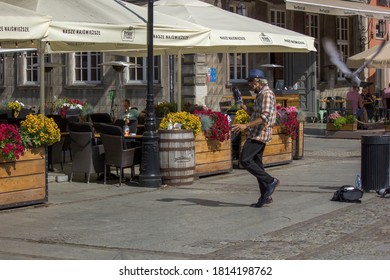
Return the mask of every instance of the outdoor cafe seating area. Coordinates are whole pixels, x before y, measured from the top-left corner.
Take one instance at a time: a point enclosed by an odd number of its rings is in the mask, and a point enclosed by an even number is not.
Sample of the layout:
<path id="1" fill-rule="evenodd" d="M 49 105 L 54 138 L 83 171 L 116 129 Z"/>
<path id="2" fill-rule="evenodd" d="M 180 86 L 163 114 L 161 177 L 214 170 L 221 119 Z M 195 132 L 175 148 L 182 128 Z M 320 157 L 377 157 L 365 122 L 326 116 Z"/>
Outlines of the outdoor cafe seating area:
<path id="1" fill-rule="evenodd" d="M 108 113 L 94 113 L 89 115 L 87 122 L 80 122 L 80 111 L 70 109 L 64 117 L 58 114 L 48 114 L 46 116 L 54 120 L 61 132 L 61 140 L 48 147 L 48 167 L 49 171 L 65 171 L 64 165 L 68 164 L 72 167 L 67 171 L 71 181 L 80 174 L 84 174 L 84 178 L 80 179 L 88 183 L 90 182 L 91 174 L 96 174 L 99 180 L 104 180 L 104 185 L 108 179 L 119 180 L 119 186 L 124 179 L 125 181 L 123 168 L 131 168 L 131 176 L 128 180 L 135 182 L 136 174 L 136 170 L 135 166 L 141 164 L 141 148 L 142 134 L 144 131 L 144 125 L 138 125 L 138 120 L 130 121 L 128 134 L 123 131 L 125 121 L 121 119 L 114 121 Z M 14 117 L 11 110 L 2 110 L 0 113 L 0 123 L 20 125 L 21 121 L 25 120 L 27 115 L 31 113 L 35 113 L 34 110 L 22 108 L 18 116 Z M 118 176 L 111 172 L 111 167 L 115 168 Z"/>

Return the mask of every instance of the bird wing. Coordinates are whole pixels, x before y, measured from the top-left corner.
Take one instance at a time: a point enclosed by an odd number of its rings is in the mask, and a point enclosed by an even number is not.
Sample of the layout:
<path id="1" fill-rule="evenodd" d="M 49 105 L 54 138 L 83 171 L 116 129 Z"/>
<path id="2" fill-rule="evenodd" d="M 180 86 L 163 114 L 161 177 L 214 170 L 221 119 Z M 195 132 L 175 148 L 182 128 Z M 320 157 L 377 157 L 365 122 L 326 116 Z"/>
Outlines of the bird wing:
<path id="1" fill-rule="evenodd" d="M 330 61 L 340 69 L 344 74 L 345 75 L 350 75 L 352 72 L 348 67 L 340 58 L 340 54 L 334 43 L 328 38 L 324 38 L 323 41 L 323 47 L 325 51 L 328 55 L 330 59 Z"/>
<path id="2" fill-rule="evenodd" d="M 366 60 L 363 65 L 362 65 L 357 69 L 352 73 L 356 75 L 357 75 L 362 71 L 363 71 L 365 67 L 367 67 L 376 56 L 381 52 L 387 41 L 385 40 L 383 40 L 383 41 L 379 46 L 376 51 L 369 60 Z"/>

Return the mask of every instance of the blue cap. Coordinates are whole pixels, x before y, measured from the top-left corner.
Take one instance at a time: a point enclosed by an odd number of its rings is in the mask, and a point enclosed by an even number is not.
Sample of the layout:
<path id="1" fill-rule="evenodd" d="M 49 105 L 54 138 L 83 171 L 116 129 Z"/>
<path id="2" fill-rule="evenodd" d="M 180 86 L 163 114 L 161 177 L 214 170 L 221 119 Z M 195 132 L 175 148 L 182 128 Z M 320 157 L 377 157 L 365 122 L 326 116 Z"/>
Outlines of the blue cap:
<path id="1" fill-rule="evenodd" d="M 261 79 L 265 79 L 265 75 L 264 72 L 258 69 L 251 69 L 249 72 L 249 78 L 248 76 L 247 80 L 257 78 Z"/>

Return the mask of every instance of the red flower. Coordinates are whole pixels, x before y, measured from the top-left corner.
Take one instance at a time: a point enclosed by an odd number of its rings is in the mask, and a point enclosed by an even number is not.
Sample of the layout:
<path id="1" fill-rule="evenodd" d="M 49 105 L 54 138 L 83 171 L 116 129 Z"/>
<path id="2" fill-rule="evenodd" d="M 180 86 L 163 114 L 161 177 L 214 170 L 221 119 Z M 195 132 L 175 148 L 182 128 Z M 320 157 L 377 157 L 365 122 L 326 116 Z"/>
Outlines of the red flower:
<path id="1" fill-rule="evenodd" d="M 199 111 L 195 109 L 194 114 L 199 116 L 200 118 L 202 115 L 208 117 L 211 124 L 209 128 L 203 127 L 203 123 L 202 125 L 202 129 L 205 133 L 205 135 L 207 139 L 214 139 L 219 141 L 222 142 L 226 140 L 230 139 L 230 128 L 228 118 L 226 115 L 220 112 L 216 112 L 211 110 L 212 109 L 203 109 Z"/>
<path id="2" fill-rule="evenodd" d="M 0 124 L 0 158 L 8 160 L 12 160 L 19 159 L 24 153 L 24 148 L 18 129 L 15 125 L 5 124 Z"/>

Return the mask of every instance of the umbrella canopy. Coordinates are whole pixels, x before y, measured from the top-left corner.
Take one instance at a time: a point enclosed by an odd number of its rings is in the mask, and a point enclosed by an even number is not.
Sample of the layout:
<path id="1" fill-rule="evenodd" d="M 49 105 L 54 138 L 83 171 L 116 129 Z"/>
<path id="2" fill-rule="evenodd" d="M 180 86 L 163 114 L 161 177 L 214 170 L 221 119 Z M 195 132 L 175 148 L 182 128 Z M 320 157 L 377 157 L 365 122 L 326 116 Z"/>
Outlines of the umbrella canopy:
<path id="1" fill-rule="evenodd" d="M 147 47 L 147 20 L 148 12 L 146 8 L 116 0 L 17 0 L 2 0 L 6 2 L 36 12 L 53 16 L 50 24 L 48 34 L 37 47 L 41 53 L 40 60 L 41 83 L 40 92 L 40 106 L 43 113 L 45 104 L 44 81 L 44 53 L 59 52 L 92 51 L 103 51 L 121 49 L 128 50 L 134 48 L 138 49 Z M 209 41 L 209 33 L 208 29 L 186 21 L 155 13 L 154 18 L 154 46 L 171 49 L 180 48 L 190 45 L 207 45 Z"/>
<path id="2" fill-rule="evenodd" d="M 45 37 L 48 31 L 49 25 L 51 21 L 51 17 L 33 12 L 29 10 L 5 3 L 0 2 L 0 38 L 1 48 L 32 47 L 37 43 L 33 40 L 39 40 Z"/>
<path id="3" fill-rule="evenodd" d="M 208 52 L 302 52 L 316 51 L 314 44 L 314 38 L 283 28 L 221 9 L 213 5 L 197 0 L 161 0 L 154 2 L 156 11 L 198 24 L 210 29 L 210 45 L 205 49 L 193 48 L 197 51 Z"/>
<path id="4" fill-rule="evenodd" d="M 381 51 L 371 62 L 367 67 L 380 69 L 383 68 L 390 68 L 390 44 L 386 42 L 386 44 Z M 376 46 L 359 53 L 352 56 L 347 59 L 347 63 L 348 67 L 353 68 L 357 68 L 361 66 L 364 62 L 369 60 L 375 53 L 379 46 L 380 45 Z"/>
<path id="5" fill-rule="evenodd" d="M 50 24 L 48 36 L 43 40 L 50 43 L 50 47 L 46 52 L 89 51 L 99 51 L 119 49 L 146 48 L 147 44 L 147 8 L 119 1 L 109 0 L 24 0 L 17 1 L 10 0 L 3 1 L 35 12 L 50 15 L 54 18 Z M 208 41 L 208 29 L 183 20 L 177 20 L 169 16 L 156 13 L 154 17 L 154 46 L 159 47 L 184 47 L 190 45 L 206 45 Z"/>

